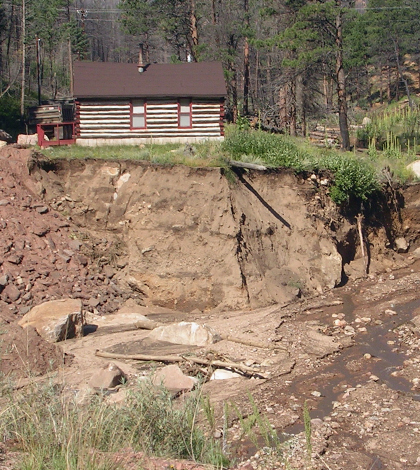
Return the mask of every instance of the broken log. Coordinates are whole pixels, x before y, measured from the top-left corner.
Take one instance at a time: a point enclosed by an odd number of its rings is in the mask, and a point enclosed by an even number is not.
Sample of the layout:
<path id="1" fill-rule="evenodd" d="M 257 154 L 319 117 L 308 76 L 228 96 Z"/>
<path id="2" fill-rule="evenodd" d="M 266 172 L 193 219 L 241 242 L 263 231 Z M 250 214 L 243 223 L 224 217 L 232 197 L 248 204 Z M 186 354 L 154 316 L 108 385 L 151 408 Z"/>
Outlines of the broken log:
<path id="1" fill-rule="evenodd" d="M 231 362 L 219 361 L 218 360 L 214 361 L 190 356 L 164 356 L 146 355 L 140 354 L 130 355 L 114 353 L 108 353 L 103 351 L 97 350 L 95 355 L 101 357 L 115 359 L 120 359 L 144 361 L 163 362 L 192 362 L 198 364 L 218 367 L 230 369 L 235 369 L 242 372 L 258 376 L 262 378 L 267 378 L 253 368 L 244 365 Z"/>
<path id="2" fill-rule="evenodd" d="M 228 162 L 230 166 L 234 166 L 235 167 L 251 169 L 255 170 L 264 171 L 268 168 L 262 165 L 254 164 L 245 162 L 230 160 Z"/>

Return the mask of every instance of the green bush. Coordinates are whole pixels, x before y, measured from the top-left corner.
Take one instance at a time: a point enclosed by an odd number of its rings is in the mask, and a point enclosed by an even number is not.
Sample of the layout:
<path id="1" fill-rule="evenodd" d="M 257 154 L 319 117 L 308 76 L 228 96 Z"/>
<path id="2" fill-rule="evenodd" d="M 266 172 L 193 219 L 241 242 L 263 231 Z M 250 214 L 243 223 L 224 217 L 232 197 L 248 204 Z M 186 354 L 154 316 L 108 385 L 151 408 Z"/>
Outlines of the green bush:
<path id="1" fill-rule="evenodd" d="M 223 144 L 223 149 L 234 159 L 248 161 L 257 159 L 272 167 L 283 167 L 290 168 L 298 172 L 320 170 L 326 170 L 332 173 L 334 180 L 331 190 L 331 197 L 337 204 L 341 204 L 353 197 L 363 200 L 367 199 L 371 194 L 379 188 L 374 169 L 369 163 L 348 153 L 330 152 L 325 155 L 319 154 L 314 150 L 310 151 L 299 148 L 291 138 L 286 136 L 270 134 L 262 131 L 243 130 L 235 129 L 229 132 Z"/>

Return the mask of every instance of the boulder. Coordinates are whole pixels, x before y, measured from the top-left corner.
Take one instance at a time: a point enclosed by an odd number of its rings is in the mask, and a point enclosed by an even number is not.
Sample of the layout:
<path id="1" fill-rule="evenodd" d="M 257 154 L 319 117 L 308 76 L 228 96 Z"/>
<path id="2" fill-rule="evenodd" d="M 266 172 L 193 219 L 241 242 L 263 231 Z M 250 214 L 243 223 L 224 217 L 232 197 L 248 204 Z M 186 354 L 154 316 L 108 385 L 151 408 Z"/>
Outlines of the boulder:
<path id="1" fill-rule="evenodd" d="M 210 327 L 193 322 L 181 322 L 178 323 L 161 326 L 153 330 L 148 336 L 152 339 L 158 341 L 163 341 L 176 344 L 201 346 L 205 346 L 221 340 L 220 336 L 212 329 Z"/>
<path id="2" fill-rule="evenodd" d="M 188 391 L 192 390 L 198 381 L 198 379 L 185 375 L 180 368 L 176 365 L 168 365 L 156 372 L 152 378 L 152 384 L 156 386 L 163 386 L 167 389 L 172 392 L 177 393 L 181 391 Z"/>
<path id="3" fill-rule="evenodd" d="M 307 354 L 313 355 L 321 359 L 340 350 L 342 346 L 337 340 L 336 338 L 321 333 L 315 329 L 309 327 L 306 333 L 306 337 L 303 345 L 304 349 Z"/>
<path id="4" fill-rule="evenodd" d="M 407 165 L 407 169 L 411 170 L 414 174 L 416 177 L 420 177 L 420 160 L 417 160 Z"/>
<path id="5" fill-rule="evenodd" d="M 88 385 L 92 388 L 101 390 L 106 389 L 113 388 L 123 383 L 127 379 L 124 373 L 115 363 L 111 362 L 105 366 L 101 369 L 96 372 L 91 378 Z"/>
<path id="6" fill-rule="evenodd" d="M 17 143 L 20 145 L 27 146 L 34 146 L 38 144 L 38 134 L 27 135 L 25 134 L 19 134 L 17 138 Z"/>
<path id="7" fill-rule="evenodd" d="M 22 327 L 33 326 L 42 337 L 50 342 L 58 342 L 75 336 L 81 334 L 84 322 L 82 311 L 82 303 L 80 299 L 62 299 L 43 303 L 32 308 L 19 322 Z"/>

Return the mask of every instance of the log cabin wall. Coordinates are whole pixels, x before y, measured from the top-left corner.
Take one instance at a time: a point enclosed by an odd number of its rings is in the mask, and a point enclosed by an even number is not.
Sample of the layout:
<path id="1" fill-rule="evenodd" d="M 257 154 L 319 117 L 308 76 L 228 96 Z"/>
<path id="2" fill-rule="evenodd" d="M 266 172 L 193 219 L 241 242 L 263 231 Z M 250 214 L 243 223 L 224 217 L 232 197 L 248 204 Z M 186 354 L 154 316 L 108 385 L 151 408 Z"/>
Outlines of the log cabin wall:
<path id="1" fill-rule="evenodd" d="M 195 98 L 191 100 L 191 127 L 180 127 L 179 122 L 180 107 L 178 99 L 153 99 L 147 98 L 145 102 L 145 120 L 146 124 L 144 128 L 133 128 L 131 118 L 132 100 L 81 100 L 76 103 L 77 137 L 77 143 L 83 145 L 125 144 L 172 142 L 194 142 L 206 140 L 222 140 L 224 133 L 223 123 L 224 113 L 224 102 L 220 99 L 199 99 Z"/>

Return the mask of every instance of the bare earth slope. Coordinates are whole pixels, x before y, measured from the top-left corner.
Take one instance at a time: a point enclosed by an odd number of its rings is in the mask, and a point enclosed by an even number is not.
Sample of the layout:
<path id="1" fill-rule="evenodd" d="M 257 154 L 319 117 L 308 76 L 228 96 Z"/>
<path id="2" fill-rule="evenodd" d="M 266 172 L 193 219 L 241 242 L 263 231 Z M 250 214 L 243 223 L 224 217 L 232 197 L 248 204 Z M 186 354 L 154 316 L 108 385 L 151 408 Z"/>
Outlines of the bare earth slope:
<path id="1" fill-rule="evenodd" d="M 68 161 L 55 163 L 53 171 L 35 167 L 33 175 L 37 180 L 45 200 L 63 214 L 70 214 L 73 222 L 92 231 L 122 242 L 120 255 L 125 255 L 126 265 L 118 274 L 118 279 L 139 293 L 146 304 L 157 304 L 188 311 L 193 310 L 252 308 L 290 300 L 300 293 L 299 288 L 311 292 L 331 288 L 341 282 L 342 262 L 331 232 L 325 222 L 332 208 L 323 204 L 312 182 L 297 179 L 292 173 L 281 173 L 244 175 L 235 183 L 230 184 L 219 169 L 194 169 L 183 167 L 165 167 L 134 162 Z"/>

